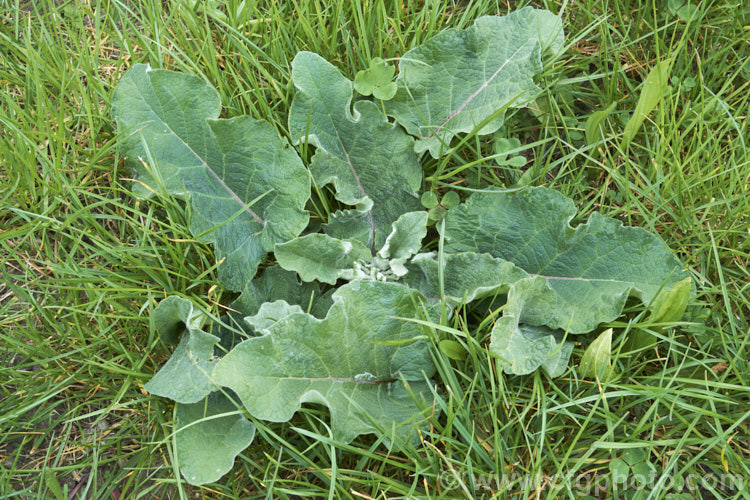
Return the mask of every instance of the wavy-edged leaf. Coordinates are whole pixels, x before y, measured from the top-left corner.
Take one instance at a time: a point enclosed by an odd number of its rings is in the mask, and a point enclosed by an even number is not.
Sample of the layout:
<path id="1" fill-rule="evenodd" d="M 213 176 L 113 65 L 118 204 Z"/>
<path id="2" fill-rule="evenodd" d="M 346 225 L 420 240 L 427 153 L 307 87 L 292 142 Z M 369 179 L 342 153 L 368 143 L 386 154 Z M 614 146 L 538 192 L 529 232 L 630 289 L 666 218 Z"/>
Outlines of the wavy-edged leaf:
<path id="1" fill-rule="evenodd" d="M 176 453 L 182 474 L 189 483 L 199 485 L 215 482 L 232 468 L 236 456 L 252 442 L 255 434 L 255 426 L 240 413 L 235 403 L 219 392 L 214 392 L 199 402 L 191 404 L 177 404 L 175 431 Z"/>
<path id="2" fill-rule="evenodd" d="M 286 241 L 301 233 L 309 221 L 304 206 L 310 195 L 309 175 L 294 149 L 288 146 L 269 123 L 245 116 L 224 120 L 217 119 L 221 110 L 218 92 L 198 77 L 136 64 L 118 82 L 113 99 L 113 107 L 119 130 L 123 133 L 122 147 L 141 184 L 135 188 L 141 196 L 162 188 L 177 196 L 187 195 L 192 207 L 191 232 L 206 242 L 214 243 L 218 260 L 226 259 L 219 267 L 220 281 L 231 290 L 240 290 L 253 276 L 259 263 L 276 243 Z"/>
<path id="3" fill-rule="evenodd" d="M 420 312 L 420 293 L 398 284 L 370 281 L 354 281 L 338 289 L 334 296 L 334 303 L 323 321 L 302 313 L 289 315 L 268 328 L 266 335 L 247 340 L 239 345 L 219 362 L 213 372 L 214 382 L 235 391 L 249 412 L 257 418 L 273 421 L 288 421 L 304 402 L 324 404 L 330 408 L 334 438 L 349 442 L 359 434 L 376 432 L 379 427 L 389 430 L 396 424 L 396 435 L 404 439 L 413 438 L 412 428 L 420 418 L 419 408 L 412 399 L 403 381 L 407 381 L 410 390 L 416 394 L 431 398 L 425 379 L 435 373 L 429 352 L 423 341 L 407 342 L 422 336 L 417 324 L 396 318 L 416 318 Z"/>
<path id="4" fill-rule="evenodd" d="M 257 334 L 249 324 L 245 322 L 245 317 L 257 314 L 263 303 L 283 300 L 292 305 L 296 305 L 318 317 L 324 317 L 331 301 L 322 298 L 322 293 L 317 283 L 308 283 L 300 282 L 296 273 L 285 270 L 276 264 L 265 269 L 262 275 L 248 282 L 239 297 L 229 304 L 226 315 L 222 315 L 221 322 L 212 323 L 211 333 L 221 338 L 221 347 L 223 352 L 227 352 L 241 341 Z"/>
<path id="5" fill-rule="evenodd" d="M 281 320 L 293 314 L 305 313 L 298 305 L 291 305 L 283 300 L 276 300 L 278 301 L 264 303 L 259 310 L 257 314 L 245 317 L 245 322 L 254 328 L 255 331 L 265 335 L 269 333 L 269 328 Z"/>
<path id="6" fill-rule="evenodd" d="M 298 91 L 294 98 L 289 116 L 290 133 L 298 142 L 306 140 L 317 147 L 310 169 L 318 187 L 333 183 L 338 200 L 367 213 L 368 241 L 362 243 L 372 250 L 381 247 L 390 231 L 391 225 L 401 214 L 419 209 L 418 192 L 421 186 L 422 170 L 413 149 L 414 141 L 399 127 L 388 122 L 378 107 L 371 101 L 357 101 L 352 109 L 352 82 L 346 78 L 332 65 L 319 56 L 309 52 L 299 52 L 292 61 L 292 79 Z"/>
<path id="7" fill-rule="evenodd" d="M 619 221 L 593 213 L 588 222 L 573 229 L 569 224 L 576 211 L 573 202 L 556 191 L 545 188 L 529 188 L 520 191 L 475 193 L 464 203 L 447 214 L 445 228 L 445 251 L 449 253 L 472 252 L 487 253 L 497 258 L 509 261 L 533 276 L 545 277 L 553 293 L 548 292 L 543 296 L 552 308 L 526 307 L 522 322 L 535 325 L 543 325 L 573 333 L 589 332 L 600 323 L 616 319 L 620 315 L 628 296 L 635 296 L 648 305 L 661 289 L 668 289 L 687 277 L 682 265 L 660 238 L 640 228 L 623 226 Z"/>
<path id="8" fill-rule="evenodd" d="M 545 48 L 558 53 L 562 48 L 564 37 L 561 19 L 548 11 L 525 8 L 502 17 L 494 16 L 482 16 L 467 30 L 449 29 L 441 32 L 423 44 L 405 53 L 401 58 L 397 80 L 398 88 L 395 98 L 385 103 L 387 112 L 411 134 L 418 138 L 416 148 L 418 153 L 428 150 L 436 159 L 454 135 L 461 132 L 469 132 L 504 107 L 521 107 L 528 103 L 539 90 L 531 79 L 542 71 L 541 55 Z M 503 122 L 502 112 L 478 130 L 480 134 L 490 134 L 499 129 Z"/>
<path id="9" fill-rule="evenodd" d="M 369 211 L 365 211 L 353 209 L 348 209 L 344 210 L 338 210 L 330 214 L 327 223 L 322 225 L 324 233 L 332 237 L 344 240 L 357 240 L 370 249 L 373 243 L 370 222 L 370 215 Z"/>
<path id="10" fill-rule="evenodd" d="M 356 261 L 371 258 L 370 250 L 357 240 L 340 240 L 324 234 L 315 233 L 291 240 L 287 242 L 276 246 L 275 256 L 281 267 L 287 270 L 297 272 L 302 280 L 306 282 L 316 280 L 333 284 L 343 275 L 346 270 L 351 269 Z"/>
<path id="11" fill-rule="evenodd" d="M 573 342 L 563 341 L 563 332 L 542 326 L 535 326 L 521 323 L 525 310 L 530 307 L 542 311 L 556 307 L 554 301 L 544 301 L 555 294 L 543 278 L 527 278 L 516 282 L 510 289 L 507 306 L 503 309 L 503 316 L 496 321 L 491 333 L 490 351 L 499 356 L 501 365 L 506 373 L 522 375 L 531 373 L 540 367 L 552 377 L 560 376 L 565 371 L 572 352 Z"/>
<path id="12" fill-rule="evenodd" d="M 378 256 L 383 259 L 392 259 L 403 260 L 407 259 L 418 252 L 421 247 L 421 243 L 427 232 L 428 215 L 426 211 L 404 213 L 392 225 L 392 229 L 383 246 L 378 252 Z"/>
<path id="13" fill-rule="evenodd" d="M 512 284 L 520 279 L 528 278 L 528 274 L 510 262 L 495 258 L 490 255 L 471 252 L 444 255 L 443 284 L 446 301 L 453 306 L 506 292 Z M 409 271 L 403 282 L 418 290 L 427 297 L 434 300 L 440 300 L 440 277 L 438 256 L 434 253 L 422 253 L 415 256 L 407 266 Z"/>
<path id="14" fill-rule="evenodd" d="M 181 335 L 179 343 L 172 355 L 163 367 L 145 384 L 144 388 L 152 394 L 172 399 L 180 403 L 195 403 L 216 389 L 209 376 L 218 360 L 214 355 L 214 348 L 219 342 L 220 338 L 200 330 L 205 318 L 203 314 L 195 310 L 191 301 L 180 297 L 172 296 L 161 301 L 152 314 L 155 327 L 162 340 L 171 344 Z"/>

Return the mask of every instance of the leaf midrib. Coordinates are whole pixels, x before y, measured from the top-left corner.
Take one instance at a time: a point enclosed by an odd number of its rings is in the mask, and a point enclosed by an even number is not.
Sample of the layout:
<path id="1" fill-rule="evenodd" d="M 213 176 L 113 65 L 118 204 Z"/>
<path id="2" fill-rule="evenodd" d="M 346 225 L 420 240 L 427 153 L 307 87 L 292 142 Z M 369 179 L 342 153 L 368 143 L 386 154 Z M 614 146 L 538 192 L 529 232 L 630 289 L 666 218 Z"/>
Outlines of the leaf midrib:
<path id="1" fill-rule="evenodd" d="M 361 194 L 366 197 L 369 197 L 362 185 L 359 176 L 354 167 L 351 161 L 347 150 L 345 147 L 337 129 L 335 129 L 337 139 L 345 156 L 346 161 L 354 177 Z M 372 238 L 372 242 L 370 250 L 374 255 L 375 251 L 375 233 L 376 231 L 372 208 L 367 212 Z"/>
<path id="2" fill-rule="evenodd" d="M 140 88 L 136 87 L 140 96 L 145 104 L 158 119 L 158 121 L 164 125 L 172 135 L 178 139 L 187 149 L 208 171 L 221 185 L 237 203 L 241 205 L 258 223 L 265 227 L 266 222 L 252 210 L 246 204 L 218 175 L 208 164 L 204 159 L 200 157 L 180 135 L 165 121 L 160 116 L 142 93 Z M 174 97 L 170 89 L 165 87 L 160 87 Z M 149 77 L 149 82 L 153 88 L 153 83 Z"/>
<path id="3" fill-rule="evenodd" d="M 518 47 L 514 53 L 509 56 L 493 74 L 490 78 L 485 81 L 479 88 L 454 111 L 450 113 L 448 117 L 432 132 L 428 138 L 433 138 L 447 123 L 449 121 L 456 116 L 493 81 L 497 76 L 526 45 L 527 44 L 523 44 Z"/>
<path id="4" fill-rule="evenodd" d="M 258 376 L 257 378 L 276 380 L 286 380 L 310 382 L 332 382 L 349 383 L 373 385 L 392 383 L 399 381 L 395 378 L 372 380 L 362 380 L 351 377 L 321 377 L 317 378 L 309 377 L 279 376 Z"/>
<path id="5" fill-rule="evenodd" d="M 351 171 L 359 190 L 363 197 L 369 197 L 362 184 L 358 174 L 352 162 L 339 132 L 338 122 L 331 112 L 329 107 L 324 107 L 330 123 L 333 130 L 339 143 L 339 146 L 344 155 L 347 164 Z M 374 254 L 375 237 L 376 229 L 372 209 L 368 210 L 368 218 L 372 240 L 370 251 Z M 318 80 L 315 78 L 314 83 L 318 95 L 322 97 L 325 94 L 318 84 Z M 345 111 L 343 119 L 354 125 L 359 123 L 349 118 Z M 351 105 L 351 101 L 349 101 L 347 106 Z M 312 106 L 309 111 L 312 112 Z M 352 92 L 350 88 L 350 93 Z"/>

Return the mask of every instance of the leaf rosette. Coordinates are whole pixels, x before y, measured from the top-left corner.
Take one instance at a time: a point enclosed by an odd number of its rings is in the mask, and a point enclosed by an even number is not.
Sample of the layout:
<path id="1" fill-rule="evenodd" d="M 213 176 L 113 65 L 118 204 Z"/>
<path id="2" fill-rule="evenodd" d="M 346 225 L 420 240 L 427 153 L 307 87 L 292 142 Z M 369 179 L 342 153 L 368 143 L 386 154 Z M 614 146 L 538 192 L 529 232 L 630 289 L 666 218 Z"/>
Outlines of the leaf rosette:
<path id="1" fill-rule="evenodd" d="M 333 438 L 345 443 L 370 432 L 395 445 L 413 443 L 428 418 L 436 418 L 433 357 L 440 351 L 454 361 L 466 359 L 460 343 L 425 330 L 423 325 L 438 322 L 455 307 L 503 307 L 494 321 L 488 348 L 506 374 L 527 374 L 539 369 L 556 378 L 567 371 L 573 348 L 572 336 L 593 332 L 622 315 L 626 300 L 635 299 L 652 308 L 653 321 L 676 322 L 684 311 L 693 287 L 681 263 L 657 236 L 594 212 L 586 223 L 571 226 L 577 211 L 572 201 L 552 189 L 528 187 L 516 191 L 477 191 L 461 200 L 452 190 L 438 198 L 436 185 L 422 194 L 424 180 L 419 156 L 426 151 L 437 158 L 459 133 L 490 134 L 500 129 L 506 109 L 527 104 L 538 92 L 533 78 L 541 72 L 544 53 L 560 53 L 564 39 L 560 19 L 549 12 L 526 8 L 504 17 L 484 16 L 466 30 L 447 30 L 403 55 L 395 82 L 395 67 L 377 59 L 352 82 L 333 65 L 310 51 L 296 54 L 290 75 L 296 91 L 287 120 L 292 144 L 316 147 L 308 168 L 270 124 L 245 117 L 220 119 L 219 94 L 200 78 L 137 64 L 123 76 L 114 94 L 114 108 L 124 152 L 137 177 L 136 191 L 143 196 L 164 193 L 185 197 L 191 208 L 191 232 L 216 248 L 220 284 L 239 294 L 219 323 L 185 297 L 168 297 L 155 308 L 152 320 L 164 342 L 177 345 L 171 358 L 144 387 L 152 393 L 177 401 L 175 447 L 183 475 L 194 485 L 215 481 L 230 469 L 236 456 L 255 438 L 254 419 L 286 422 L 307 403 L 329 408 Z M 317 226 L 307 223 L 312 181 L 323 194 L 327 185 L 338 207 Z M 607 329 L 580 370 L 583 375 L 608 373 L 612 331 Z M 499 154 L 517 149 L 521 142 L 508 140 L 498 146 Z"/>

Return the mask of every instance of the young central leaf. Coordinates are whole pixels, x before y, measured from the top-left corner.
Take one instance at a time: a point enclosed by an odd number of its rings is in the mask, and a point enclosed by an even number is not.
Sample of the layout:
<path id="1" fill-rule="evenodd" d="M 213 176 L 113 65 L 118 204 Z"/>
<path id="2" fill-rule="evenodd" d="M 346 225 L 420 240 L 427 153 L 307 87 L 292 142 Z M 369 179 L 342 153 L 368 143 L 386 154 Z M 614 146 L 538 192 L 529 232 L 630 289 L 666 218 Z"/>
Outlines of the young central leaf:
<path id="1" fill-rule="evenodd" d="M 503 17 L 493 16 L 480 17 L 468 30 L 449 29 L 440 33 L 425 43 L 405 53 L 401 59 L 399 74 L 396 81 L 398 89 L 394 98 L 386 103 L 387 113 L 392 116 L 411 134 L 418 137 L 417 149 L 420 153 L 428 149 L 433 157 L 437 158 L 456 133 L 472 131 L 482 122 L 506 106 L 520 107 L 526 104 L 538 90 L 531 78 L 542 71 L 541 56 L 543 48 L 559 53 L 563 44 L 563 30 L 560 18 L 547 11 L 525 8 Z M 479 134 L 490 134 L 499 129 L 504 120 L 501 112 L 479 130 Z"/>
<path id="2" fill-rule="evenodd" d="M 236 392 L 249 412 L 257 418 L 273 421 L 288 421 L 304 402 L 324 404 L 330 408 L 334 438 L 349 442 L 359 434 L 376 432 L 378 428 L 389 429 L 396 423 L 396 434 L 403 439 L 415 437 L 410 431 L 419 418 L 419 410 L 408 391 L 432 400 L 425 379 L 435 373 L 429 350 L 421 340 L 409 341 L 422 336 L 417 324 L 399 319 L 419 317 L 421 294 L 400 284 L 372 281 L 355 281 L 338 289 L 334 296 L 334 303 L 323 321 L 304 313 L 292 313 L 266 328 L 265 335 L 244 341 L 227 354 L 215 367 L 212 379 L 219 385 L 230 388 Z"/>
<path id="3" fill-rule="evenodd" d="M 298 91 L 294 98 L 289 117 L 290 132 L 297 142 L 308 141 L 318 148 L 310 168 L 318 187 L 331 183 L 336 189 L 336 198 L 343 203 L 356 206 L 367 215 L 360 218 L 348 218 L 348 234 L 337 233 L 338 238 L 351 239 L 354 234 L 362 235 L 361 226 L 366 226 L 367 241 L 360 241 L 372 250 L 381 247 L 390 231 L 391 225 L 403 213 L 419 210 L 418 191 L 421 187 L 422 171 L 413 149 L 414 141 L 401 128 L 389 123 L 375 104 L 369 101 L 358 101 L 351 110 L 352 82 L 346 78 L 332 65 L 316 54 L 301 51 L 294 59 L 292 65 L 292 79 Z"/>
<path id="4" fill-rule="evenodd" d="M 370 257 L 370 251 L 357 240 L 350 241 L 336 239 L 324 234 L 315 233 L 301 237 L 276 246 L 275 255 L 281 267 L 288 270 L 296 271 L 302 280 L 306 282 L 317 280 L 331 284 L 335 284 L 345 271 L 350 268 L 360 259 L 366 259 Z"/>
<path id="5" fill-rule="evenodd" d="M 219 276 L 224 286 L 238 291 L 252 278 L 259 263 L 277 242 L 286 241 L 298 235 L 309 222 L 304 206 L 310 195 L 310 177 L 295 151 L 283 142 L 270 124 L 244 116 L 226 120 L 217 120 L 221 108 L 218 92 L 200 78 L 170 71 L 153 69 L 138 63 L 121 78 L 114 95 L 113 106 L 119 130 L 124 133 L 123 148 L 142 185 L 138 185 L 138 194 L 147 195 L 162 188 L 174 195 L 188 195 L 192 209 L 191 232 L 216 246 L 217 260 L 226 260 L 219 268 Z"/>
<path id="6" fill-rule="evenodd" d="M 325 234 L 309 234 L 276 246 L 275 255 L 280 266 L 287 270 L 297 272 L 302 280 L 306 282 L 317 280 L 332 284 L 341 278 L 348 280 L 363 279 L 371 279 L 383 281 L 394 281 L 408 273 L 405 263 L 421 246 L 421 242 L 427 231 L 427 212 L 407 212 L 400 217 L 392 225 L 392 229 L 383 246 L 375 256 L 357 239 L 338 239 Z"/>

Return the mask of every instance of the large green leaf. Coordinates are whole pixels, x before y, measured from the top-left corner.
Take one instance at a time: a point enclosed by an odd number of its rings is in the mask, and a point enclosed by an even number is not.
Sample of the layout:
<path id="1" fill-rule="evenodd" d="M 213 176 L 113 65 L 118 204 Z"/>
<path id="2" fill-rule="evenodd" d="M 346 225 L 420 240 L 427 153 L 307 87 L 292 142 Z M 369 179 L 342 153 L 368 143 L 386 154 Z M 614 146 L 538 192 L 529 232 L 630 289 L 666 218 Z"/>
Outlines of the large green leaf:
<path id="1" fill-rule="evenodd" d="M 564 36 L 560 18 L 547 11 L 525 8 L 503 17 L 487 16 L 477 19 L 474 25 L 465 30 L 450 29 L 443 31 L 421 45 L 405 53 L 401 58 L 397 80 L 398 90 L 394 98 L 385 103 L 387 113 L 392 116 L 411 134 L 417 137 L 417 152 L 429 151 L 433 157 L 438 157 L 456 133 L 473 131 L 480 123 L 496 115 L 477 132 L 488 135 L 499 129 L 503 122 L 503 113 L 495 114 L 504 107 L 520 107 L 525 105 L 539 92 L 532 79 L 542 71 L 541 56 L 544 48 L 558 53 L 562 48 Z"/>
<path id="2" fill-rule="evenodd" d="M 425 379 L 433 374 L 434 368 L 426 345 L 421 340 L 409 341 L 422 336 L 417 324 L 397 318 L 414 318 L 420 316 L 420 293 L 398 284 L 373 281 L 354 281 L 338 289 L 334 296 L 334 303 L 325 319 L 321 320 L 304 313 L 293 313 L 268 326 L 263 336 L 250 339 L 240 344 L 217 364 L 212 379 L 219 385 L 231 388 L 238 394 L 248 411 L 257 418 L 273 421 L 288 421 L 304 402 L 324 404 L 330 408 L 334 438 L 348 442 L 359 434 L 376 432 L 380 427 L 389 432 L 395 424 L 397 436 L 402 439 L 413 438 L 412 428 L 421 420 L 419 409 L 408 392 L 432 400 Z"/>
<path id="3" fill-rule="evenodd" d="M 490 255 L 471 252 L 444 255 L 442 276 L 443 282 L 443 291 L 446 301 L 453 306 L 506 292 L 513 283 L 520 279 L 527 278 L 528 274 L 510 262 L 495 258 Z M 409 272 L 404 278 L 405 283 L 418 290 L 427 297 L 434 300 L 441 300 L 440 274 L 440 264 L 438 256 L 434 253 L 423 253 L 415 256 L 408 265 Z"/>
<path id="4" fill-rule="evenodd" d="M 218 92 L 200 78 L 170 71 L 152 69 L 146 65 L 139 64 L 132 67 L 121 79 L 114 94 L 113 107 L 119 130 L 123 133 L 122 147 L 138 177 L 137 191 L 144 196 L 161 188 L 174 195 L 188 195 L 192 209 L 191 232 L 204 241 L 214 243 L 218 260 L 224 260 L 219 269 L 220 281 L 231 290 L 240 290 L 253 276 L 259 263 L 276 243 L 286 241 L 300 234 L 309 221 L 304 206 L 310 195 L 310 177 L 295 151 L 280 139 L 276 131 L 269 123 L 244 116 L 226 120 L 217 120 L 221 109 Z"/>
<path id="5" fill-rule="evenodd" d="M 543 326 L 533 326 L 519 322 L 528 308 L 532 308 L 537 315 L 539 311 L 552 311 L 556 306 L 555 300 L 556 294 L 542 277 L 521 279 L 513 284 L 508 295 L 508 302 L 503 311 L 503 316 L 496 321 L 491 333 L 490 351 L 500 357 L 500 363 L 506 373 L 522 375 L 531 373 L 540 367 L 551 376 L 555 377 L 564 373 L 573 348 L 573 342 L 562 341 L 564 333 L 560 330 L 553 330 Z"/>
<path id="6" fill-rule="evenodd" d="M 373 251 L 382 246 L 393 224 L 402 213 L 419 210 L 418 191 L 421 187 L 422 171 L 413 149 L 414 141 L 400 128 L 388 122 L 380 109 L 371 101 L 358 101 L 351 110 L 352 82 L 346 78 L 332 65 L 316 54 L 300 51 L 292 61 L 292 79 L 298 91 L 294 98 L 289 116 L 290 133 L 298 142 L 306 140 L 318 148 L 310 168 L 318 187 L 333 183 L 336 193 L 336 198 L 343 203 L 356 206 L 366 217 L 349 219 L 349 223 L 358 222 L 354 227 L 346 226 L 355 234 L 362 234 L 362 226 L 366 227 L 367 241 L 362 242 Z M 337 238 L 352 239 L 351 235 L 338 232 Z"/>
<path id="7" fill-rule="evenodd" d="M 324 234 L 315 233 L 296 238 L 285 243 L 277 245 L 275 255 L 281 267 L 287 270 L 297 272 L 303 281 L 308 282 L 315 280 L 333 284 L 341 277 L 347 269 L 351 269 L 358 260 L 370 258 L 371 253 L 362 243 L 356 240 L 340 240 Z"/>
<path id="8" fill-rule="evenodd" d="M 175 431 L 176 452 L 181 471 L 186 480 L 192 484 L 197 485 L 214 482 L 231 469 L 236 456 L 252 442 L 255 434 L 255 426 L 240 413 L 236 404 L 219 392 L 214 392 L 199 402 L 191 404 L 177 404 Z"/>
<path id="9" fill-rule="evenodd" d="M 558 328 L 573 333 L 587 333 L 600 323 L 613 320 L 619 316 L 628 297 L 633 295 L 649 305 L 660 290 L 668 289 L 688 276 L 681 263 L 658 237 L 640 228 L 625 227 L 619 221 L 594 213 L 586 224 L 573 228 L 569 224 L 576 211 L 573 202 L 556 191 L 544 188 L 530 188 L 514 192 L 487 192 L 474 194 L 463 204 L 448 213 L 445 226 L 445 251 L 449 253 L 472 252 L 486 253 L 511 262 L 532 276 L 545 277 L 550 289 L 540 296 L 538 308 L 533 301 L 526 304 L 521 322 Z"/>
<path id="10" fill-rule="evenodd" d="M 209 376 L 218 360 L 214 355 L 214 348 L 219 342 L 219 338 L 200 329 L 205 319 L 204 314 L 194 309 L 192 302 L 177 296 L 172 296 L 160 302 L 152 314 L 152 319 L 161 339 L 166 343 L 173 344 L 181 334 L 179 343 L 169 360 L 144 386 L 151 394 L 170 398 L 180 403 L 196 403 L 216 388 Z"/>

